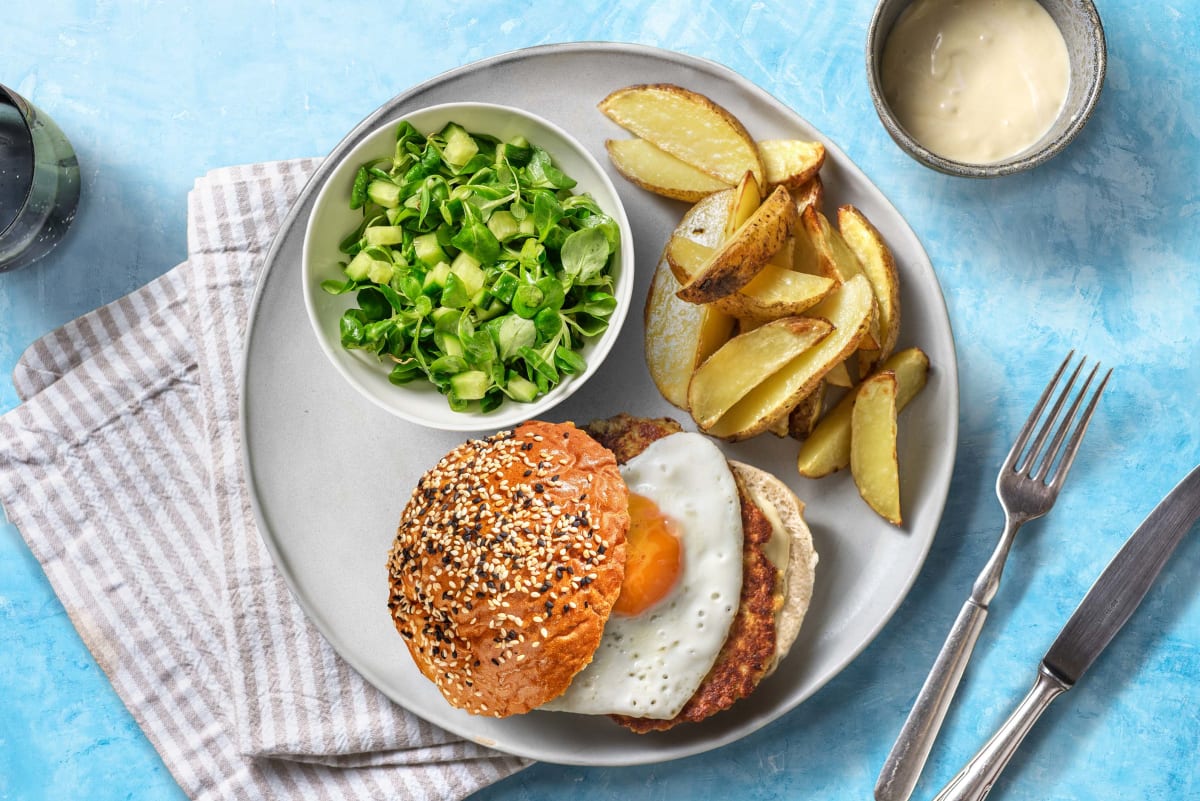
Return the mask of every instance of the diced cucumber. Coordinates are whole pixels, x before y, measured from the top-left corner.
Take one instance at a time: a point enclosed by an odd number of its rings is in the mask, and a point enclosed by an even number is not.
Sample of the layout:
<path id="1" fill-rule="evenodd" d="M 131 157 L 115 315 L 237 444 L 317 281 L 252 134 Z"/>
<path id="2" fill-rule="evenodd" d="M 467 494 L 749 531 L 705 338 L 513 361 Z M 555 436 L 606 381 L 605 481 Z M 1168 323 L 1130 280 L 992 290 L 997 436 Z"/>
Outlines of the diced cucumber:
<path id="1" fill-rule="evenodd" d="M 513 167 L 520 167 L 528 164 L 532 157 L 532 150 L 522 136 L 511 141 L 497 146 L 497 161 L 505 160 Z"/>
<path id="2" fill-rule="evenodd" d="M 364 233 L 364 238 L 368 246 L 386 246 L 402 244 L 404 239 L 404 228 L 401 226 L 371 226 L 366 229 Z"/>
<path id="3" fill-rule="evenodd" d="M 368 279 L 378 284 L 386 284 L 390 282 L 394 274 L 394 267 L 391 263 L 377 260 L 372 260 L 367 275 Z"/>
<path id="4" fill-rule="evenodd" d="M 475 317 L 481 322 L 489 320 L 508 311 L 507 305 L 495 297 L 487 289 L 482 289 L 472 297 L 471 302 L 475 309 Z"/>
<path id="5" fill-rule="evenodd" d="M 519 223 L 511 212 L 502 209 L 493 212 L 486 224 L 498 241 L 504 242 L 519 233 Z"/>
<path id="6" fill-rule="evenodd" d="M 400 205 L 400 196 L 401 188 L 390 181 L 377 179 L 370 182 L 367 187 L 367 196 L 374 203 L 385 208 L 394 208 Z"/>
<path id="7" fill-rule="evenodd" d="M 441 261 L 426 273 L 422 285 L 422 290 L 425 292 L 444 289 L 450 270 L 450 266 L 447 262 Z"/>
<path id="8" fill-rule="evenodd" d="M 459 338 L 453 334 L 448 332 L 435 330 L 434 335 L 434 340 L 435 344 L 445 355 L 454 356 L 463 356 L 464 352 L 464 348 Z"/>
<path id="9" fill-rule="evenodd" d="M 345 267 L 344 271 L 348 278 L 357 281 L 366 280 L 374 259 L 364 251 L 359 251 Z"/>
<path id="10" fill-rule="evenodd" d="M 462 372 L 450 377 L 449 382 L 452 390 L 457 397 L 463 400 L 477 400 L 483 398 L 492 383 L 490 377 L 485 371 L 471 370 Z"/>
<path id="11" fill-rule="evenodd" d="M 483 286 L 485 275 L 478 261 L 463 250 L 455 258 L 450 267 L 450 272 L 458 277 L 462 282 L 468 294 L 473 295 L 479 291 Z"/>
<path id="12" fill-rule="evenodd" d="M 382 284 L 389 283 L 394 273 L 394 266 L 391 261 L 380 257 L 382 251 L 368 248 L 357 253 L 345 267 L 344 271 L 348 278 L 357 281 L 369 280 Z"/>
<path id="13" fill-rule="evenodd" d="M 438 240 L 436 233 L 428 233 L 414 237 L 413 242 L 414 252 L 418 260 L 431 267 L 441 262 L 448 262 L 449 260 Z"/>
<path id="14" fill-rule="evenodd" d="M 468 132 L 457 124 L 450 123 L 441 131 L 446 143 L 443 153 L 443 158 L 448 164 L 459 167 L 464 165 L 480 151 L 478 145 Z"/>
<path id="15" fill-rule="evenodd" d="M 512 373 L 509 377 L 505 388 L 509 396 L 518 401 L 523 402 L 530 402 L 538 395 L 538 389 L 537 385 L 529 381 L 518 374 Z"/>
<path id="16" fill-rule="evenodd" d="M 516 290 L 520 286 L 521 282 L 512 272 L 503 272 L 496 279 L 490 291 L 493 296 L 506 304 L 511 304 Z"/>

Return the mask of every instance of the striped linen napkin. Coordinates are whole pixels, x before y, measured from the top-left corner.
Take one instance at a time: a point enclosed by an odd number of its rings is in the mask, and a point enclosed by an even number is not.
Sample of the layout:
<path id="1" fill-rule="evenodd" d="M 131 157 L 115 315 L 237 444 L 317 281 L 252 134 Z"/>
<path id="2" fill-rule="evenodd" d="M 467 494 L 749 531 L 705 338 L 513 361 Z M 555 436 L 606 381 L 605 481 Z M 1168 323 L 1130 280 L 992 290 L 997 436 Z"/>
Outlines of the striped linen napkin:
<path id="1" fill-rule="evenodd" d="M 305 617 L 273 565 L 255 526 L 240 458 L 237 376 L 249 303 L 271 239 L 318 162 L 296 160 L 217 170 L 198 180 L 189 196 L 188 261 L 130 295 L 83 316 L 34 343 L 18 362 L 12 381 L 24 403 L 0 419 L 0 502 L 41 564 L 80 635 L 186 794 L 192 799 L 459 799 L 529 764 L 445 733 L 394 704 L 347 666 Z"/>

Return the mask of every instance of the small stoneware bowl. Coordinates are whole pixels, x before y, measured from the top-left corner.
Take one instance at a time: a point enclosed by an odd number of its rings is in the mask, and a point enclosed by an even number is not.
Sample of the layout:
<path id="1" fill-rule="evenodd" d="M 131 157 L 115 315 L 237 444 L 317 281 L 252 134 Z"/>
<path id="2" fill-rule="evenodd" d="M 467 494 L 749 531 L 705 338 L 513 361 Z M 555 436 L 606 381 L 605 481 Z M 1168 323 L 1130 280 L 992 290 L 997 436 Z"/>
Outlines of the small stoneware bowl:
<path id="1" fill-rule="evenodd" d="M 1106 70 L 1106 41 L 1101 20 L 1091 0 L 1038 0 L 1062 33 L 1068 51 L 1070 70 L 1070 84 L 1063 108 L 1053 125 L 1033 146 L 1006 160 L 987 164 L 975 164 L 951 160 L 931 152 L 905 130 L 895 117 L 884 96 L 881 79 L 881 67 L 885 45 L 897 19 L 913 0 L 882 0 L 877 6 L 868 29 L 866 48 L 866 66 L 869 89 L 879 118 L 894 141 L 911 157 L 930 168 L 955 176 L 982 178 L 996 177 L 1028 170 L 1045 162 L 1060 152 L 1070 143 L 1089 120 L 1101 92 Z"/>
<path id="2" fill-rule="evenodd" d="M 336 165 L 317 195 L 305 234 L 301 269 L 305 306 L 322 351 L 352 387 L 376 405 L 405 420 L 431 428 L 456 431 L 495 431 L 543 415 L 580 389 L 597 370 L 615 342 L 630 305 L 634 280 L 634 249 L 630 225 L 617 191 L 602 167 L 577 139 L 552 123 L 527 111 L 495 104 L 464 102 L 437 105 L 405 114 L 369 133 Z M 491 135 L 505 142 L 519 135 L 546 150 L 555 166 L 577 181 L 574 194 L 589 193 L 601 209 L 615 220 L 621 231 L 620 245 L 610 266 L 615 278 L 614 296 L 617 302 L 606 330 L 579 351 L 587 366 L 584 372 L 566 377 L 549 392 L 528 403 L 507 399 L 496 409 L 482 413 L 474 403 L 467 411 L 452 411 L 445 397 L 431 384 L 421 378 L 400 386 L 388 382 L 390 366 L 373 355 L 341 346 L 339 324 L 343 312 L 355 304 L 354 295 L 332 295 L 321 288 L 322 281 L 345 281 L 340 265 L 348 259 L 339 249 L 339 243 L 362 223 L 362 211 L 350 209 L 351 192 L 359 166 L 371 160 L 389 158 L 394 151 L 397 127 L 404 119 L 425 135 L 440 131 L 448 122 L 455 122 L 470 132 Z"/>

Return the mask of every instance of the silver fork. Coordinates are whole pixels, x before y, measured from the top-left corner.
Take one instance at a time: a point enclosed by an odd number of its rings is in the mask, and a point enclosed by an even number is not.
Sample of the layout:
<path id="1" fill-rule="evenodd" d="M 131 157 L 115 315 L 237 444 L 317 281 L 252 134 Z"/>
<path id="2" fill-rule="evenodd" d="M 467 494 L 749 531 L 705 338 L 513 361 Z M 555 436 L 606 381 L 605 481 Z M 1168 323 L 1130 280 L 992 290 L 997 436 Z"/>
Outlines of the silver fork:
<path id="1" fill-rule="evenodd" d="M 1087 360 L 1082 356 L 1039 428 L 1038 423 L 1075 354 L 1073 350 L 1059 367 L 1020 432 L 997 477 L 997 493 L 1006 517 L 1000 540 L 957 617 L 880 773 L 874 792 L 876 801 L 905 801 L 911 795 L 943 721 L 986 618 L 989 604 L 997 592 L 1006 560 L 1017 532 L 1025 522 L 1045 515 L 1053 505 L 1069 471 L 1100 396 L 1111 374 L 1111 369 L 1102 378 L 1076 422 L 1076 416 L 1100 366 L 1096 363 L 1059 423 L 1058 419 Z"/>

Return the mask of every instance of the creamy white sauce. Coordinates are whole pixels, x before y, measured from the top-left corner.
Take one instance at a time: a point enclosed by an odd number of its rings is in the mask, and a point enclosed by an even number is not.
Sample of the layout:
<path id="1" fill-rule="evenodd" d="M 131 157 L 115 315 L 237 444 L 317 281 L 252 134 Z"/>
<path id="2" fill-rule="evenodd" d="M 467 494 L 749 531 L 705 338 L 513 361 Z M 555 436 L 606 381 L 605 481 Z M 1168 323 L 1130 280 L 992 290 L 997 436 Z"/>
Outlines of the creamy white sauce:
<path id="1" fill-rule="evenodd" d="M 1064 38 L 1048 13 L 1034 0 L 917 0 L 901 14 L 887 40 L 883 53 L 881 79 L 885 98 L 902 126 L 927 149 L 946 158 L 973 164 L 994 163 L 1018 154 L 1037 142 L 1054 123 L 1066 98 L 1070 77 L 1069 59 Z"/>

